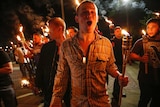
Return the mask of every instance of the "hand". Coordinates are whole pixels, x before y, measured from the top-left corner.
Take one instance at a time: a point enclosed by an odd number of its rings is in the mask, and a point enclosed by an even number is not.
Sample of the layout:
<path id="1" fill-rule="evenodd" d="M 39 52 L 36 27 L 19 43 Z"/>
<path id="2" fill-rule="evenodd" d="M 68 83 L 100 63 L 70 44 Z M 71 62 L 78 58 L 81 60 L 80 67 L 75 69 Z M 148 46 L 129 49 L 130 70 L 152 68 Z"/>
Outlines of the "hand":
<path id="1" fill-rule="evenodd" d="M 146 63 L 148 63 L 149 59 L 148 54 L 144 54 L 141 58 L 141 62 Z"/>
<path id="2" fill-rule="evenodd" d="M 127 86 L 128 82 L 128 76 L 124 76 L 120 75 L 119 77 L 118 75 L 119 85 L 124 87 Z"/>
<path id="3" fill-rule="evenodd" d="M 52 97 L 50 104 L 50 106 L 48 107 L 64 107 L 62 105 L 62 101 L 60 99 L 56 99 Z"/>

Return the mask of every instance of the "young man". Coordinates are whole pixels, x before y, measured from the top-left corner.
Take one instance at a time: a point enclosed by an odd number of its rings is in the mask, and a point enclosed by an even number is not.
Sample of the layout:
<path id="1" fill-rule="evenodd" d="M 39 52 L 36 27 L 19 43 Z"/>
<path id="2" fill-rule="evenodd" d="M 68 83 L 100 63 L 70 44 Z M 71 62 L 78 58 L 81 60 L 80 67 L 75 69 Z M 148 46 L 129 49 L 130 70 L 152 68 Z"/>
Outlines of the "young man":
<path id="1" fill-rule="evenodd" d="M 1 50 L 0 51 L 0 101 L 2 100 L 5 107 L 17 107 L 17 103 L 15 91 L 13 88 L 13 84 L 12 80 L 10 76 L 10 73 L 14 72 L 13 71 L 13 66 L 11 61 L 7 53 Z M 0 102 L 0 107 L 2 107 L 1 103 Z"/>
<path id="2" fill-rule="evenodd" d="M 111 40 L 111 41 L 113 48 L 116 61 L 117 62 L 115 62 L 118 68 L 118 70 L 122 73 L 123 58 L 122 53 L 122 38 L 123 36 L 121 32 L 122 30 L 120 26 L 116 26 L 114 29 L 114 35 L 112 39 Z M 112 95 L 113 95 L 112 102 L 112 106 L 114 105 L 118 105 L 119 97 L 120 87 L 117 77 L 114 82 L 114 85 Z M 125 93 L 123 93 L 122 97 L 126 97 Z"/>
<path id="3" fill-rule="evenodd" d="M 115 61 L 111 43 L 110 42 L 107 38 L 96 33 L 95 30 L 98 20 L 98 11 L 96 6 L 93 2 L 89 1 L 84 1 L 79 5 L 77 9 L 77 13 L 75 17 L 76 22 L 79 23 L 79 30 L 78 34 L 71 38 L 63 42 L 61 49 L 60 58 L 54 84 L 53 91 L 52 100 L 50 106 L 51 107 L 60 107 L 62 102 L 63 97 L 67 87 L 68 81 L 71 77 L 71 107 L 111 107 L 109 100 L 109 97 L 107 92 L 106 81 L 106 77 L 107 73 L 108 73 L 115 78 L 119 78 L 120 82 L 121 80 L 121 85 L 126 86 L 128 82 L 128 78 L 126 77 L 122 77 L 120 73 L 118 72 L 117 67 L 114 62 Z"/>
<path id="4" fill-rule="evenodd" d="M 131 52 L 130 57 L 133 60 L 140 61 L 139 70 L 138 78 L 140 90 L 140 97 L 138 105 L 138 107 L 149 107 L 147 106 L 151 100 L 150 107 L 157 107 L 155 106 L 159 105 L 160 93 L 160 54 L 160 19 L 149 19 L 147 22 L 146 27 L 147 35 L 142 38 L 138 39 L 134 45 Z"/>
<path id="5" fill-rule="evenodd" d="M 40 57 L 37 68 L 36 75 L 36 86 L 43 90 L 42 91 L 44 95 L 44 107 L 49 107 L 52 95 L 52 91 L 54 82 L 54 77 L 56 73 L 58 60 L 59 60 L 59 49 L 61 45 L 64 40 L 66 25 L 64 21 L 64 20 L 59 17 L 55 17 L 51 19 L 50 19 L 48 23 L 49 25 L 49 31 L 50 29 L 49 35 L 51 39 L 51 41 L 43 45 L 42 49 L 41 50 Z"/>
<path id="6" fill-rule="evenodd" d="M 78 30 L 75 26 L 71 26 L 67 28 L 67 33 L 66 38 L 70 38 L 76 35 L 78 31 Z"/>

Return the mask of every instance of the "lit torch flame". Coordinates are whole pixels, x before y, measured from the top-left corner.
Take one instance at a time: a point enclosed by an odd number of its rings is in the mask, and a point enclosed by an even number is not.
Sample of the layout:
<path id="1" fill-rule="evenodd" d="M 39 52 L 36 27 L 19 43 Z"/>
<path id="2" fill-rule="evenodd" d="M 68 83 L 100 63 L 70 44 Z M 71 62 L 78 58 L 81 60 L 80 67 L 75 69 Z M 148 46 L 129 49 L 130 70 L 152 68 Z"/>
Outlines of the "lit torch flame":
<path id="1" fill-rule="evenodd" d="M 49 28 L 46 26 L 44 30 L 44 31 L 48 33 L 49 32 Z"/>
<path id="2" fill-rule="evenodd" d="M 22 32 L 23 32 L 23 28 L 22 24 L 19 28 L 19 31 Z"/>
<path id="3" fill-rule="evenodd" d="M 23 26 L 21 24 L 19 28 L 20 34 L 21 35 L 19 35 L 21 39 L 22 42 L 25 42 L 25 39 L 23 31 Z"/>
<path id="4" fill-rule="evenodd" d="M 155 15 L 159 17 L 160 15 L 160 13 L 156 12 L 154 12 Z"/>
<path id="5" fill-rule="evenodd" d="M 126 36 L 130 36 L 130 35 L 126 30 L 122 29 L 121 33 Z"/>
<path id="6" fill-rule="evenodd" d="M 41 28 L 44 36 L 48 36 L 49 30 L 50 29 L 46 26 L 42 27 Z"/>
<path id="7" fill-rule="evenodd" d="M 21 38 L 18 34 L 17 37 L 16 37 L 18 41 L 21 41 Z"/>
<path id="8" fill-rule="evenodd" d="M 13 45 L 13 42 L 10 42 L 11 45 Z"/>
<path id="9" fill-rule="evenodd" d="M 69 31 L 67 30 L 66 29 L 66 34 L 69 35 Z"/>
<path id="10" fill-rule="evenodd" d="M 107 17 L 104 17 L 106 22 L 110 24 L 112 24 L 112 21 L 110 19 L 109 21 Z"/>
<path id="11" fill-rule="evenodd" d="M 142 30 L 143 35 L 147 35 L 146 34 L 145 30 Z"/>
<path id="12" fill-rule="evenodd" d="M 28 87 L 30 83 L 27 79 L 22 79 L 21 82 L 21 87 L 23 87 L 27 86 Z"/>
<path id="13" fill-rule="evenodd" d="M 78 7 L 80 4 L 81 3 L 77 0 L 75 0 L 75 3 Z"/>

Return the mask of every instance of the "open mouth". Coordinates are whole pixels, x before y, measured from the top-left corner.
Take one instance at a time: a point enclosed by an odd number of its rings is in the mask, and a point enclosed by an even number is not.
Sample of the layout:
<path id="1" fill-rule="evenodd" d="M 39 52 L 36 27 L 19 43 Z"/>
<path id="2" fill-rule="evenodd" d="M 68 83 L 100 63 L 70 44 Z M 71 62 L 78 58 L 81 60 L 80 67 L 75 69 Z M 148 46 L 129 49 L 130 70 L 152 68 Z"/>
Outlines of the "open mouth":
<path id="1" fill-rule="evenodd" d="M 87 21 L 87 25 L 90 26 L 91 26 L 92 22 L 93 21 Z"/>

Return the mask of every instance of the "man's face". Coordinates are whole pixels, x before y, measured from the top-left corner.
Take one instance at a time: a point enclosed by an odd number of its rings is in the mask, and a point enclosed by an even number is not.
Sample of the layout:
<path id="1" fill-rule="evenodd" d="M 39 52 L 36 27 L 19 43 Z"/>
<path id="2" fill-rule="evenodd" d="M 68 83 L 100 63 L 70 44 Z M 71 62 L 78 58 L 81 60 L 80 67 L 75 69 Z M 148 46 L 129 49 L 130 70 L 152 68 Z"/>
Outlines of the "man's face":
<path id="1" fill-rule="evenodd" d="M 59 32 L 60 34 L 59 29 L 59 27 L 57 27 L 53 24 L 49 25 L 49 35 L 52 40 L 55 39 L 59 38 Z"/>
<path id="2" fill-rule="evenodd" d="M 115 29 L 114 32 L 114 34 L 116 38 L 121 39 L 122 38 L 121 29 Z"/>
<path id="3" fill-rule="evenodd" d="M 160 28 L 159 27 L 157 23 L 150 22 L 147 26 L 146 30 L 148 35 L 151 37 L 155 36 L 159 31 Z"/>
<path id="4" fill-rule="evenodd" d="M 94 31 L 98 21 L 98 14 L 97 9 L 95 5 L 91 3 L 84 3 L 83 5 L 82 3 L 78 10 L 77 14 L 75 18 L 76 20 L 79 24 L 79 26 L 80 30 L 87 33 L 92 32 Z"/>
<path id="5" fill-rule="evenodd" d="M 75 29 L 68 29 L 69 36 L 72 37 L 77 34 L 76 33 L 74 30 Z"/>

